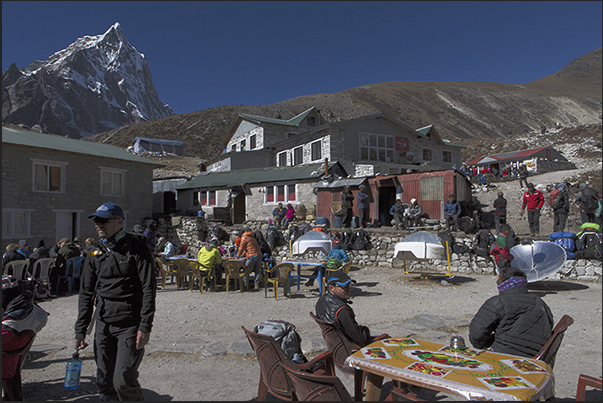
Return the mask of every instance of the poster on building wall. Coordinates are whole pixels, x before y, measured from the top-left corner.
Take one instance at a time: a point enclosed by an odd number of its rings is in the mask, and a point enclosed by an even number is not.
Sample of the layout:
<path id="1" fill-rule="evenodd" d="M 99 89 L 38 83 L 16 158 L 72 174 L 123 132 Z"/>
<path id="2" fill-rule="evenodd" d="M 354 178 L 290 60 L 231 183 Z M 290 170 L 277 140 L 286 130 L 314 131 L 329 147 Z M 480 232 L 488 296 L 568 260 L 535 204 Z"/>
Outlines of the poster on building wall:
<path id="1" fill-rule="evenodd" d="M 395 140 L 395 149 L 399 151 L 408 151 L 409 149 L 409 138 L 403 137 L 396 137 Z"/>
<path id="2" fill-rule="evenodd" d="M 537 170 L 537 158 L 531 158 L 533 159 L 525 160 L 524 162 L 527 168 L 527 171 L 530 172 L 536 172 Z"/>

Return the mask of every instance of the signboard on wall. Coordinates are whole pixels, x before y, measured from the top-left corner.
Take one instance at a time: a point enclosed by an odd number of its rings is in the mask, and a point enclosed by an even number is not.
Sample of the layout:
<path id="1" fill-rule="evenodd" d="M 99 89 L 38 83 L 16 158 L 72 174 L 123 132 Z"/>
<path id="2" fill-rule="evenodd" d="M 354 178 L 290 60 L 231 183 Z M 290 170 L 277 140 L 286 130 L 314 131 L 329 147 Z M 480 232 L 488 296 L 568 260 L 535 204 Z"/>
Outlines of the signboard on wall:
<path id="1" fill-rule="evenodd" d="M 399 151 L 408 151 L 409 149 L 409 145 L 410 143 L 409 138 L 405 137 L 396 137 L 395 140 L 395 149 Z"/>
<path id="2" fill-rule="evenodd" d="M 525 160 L 524 162 L 526 166 L 528 172 L 533 172 L 537 171 L 537 158 L 531 158 L 533 159 Z"/>

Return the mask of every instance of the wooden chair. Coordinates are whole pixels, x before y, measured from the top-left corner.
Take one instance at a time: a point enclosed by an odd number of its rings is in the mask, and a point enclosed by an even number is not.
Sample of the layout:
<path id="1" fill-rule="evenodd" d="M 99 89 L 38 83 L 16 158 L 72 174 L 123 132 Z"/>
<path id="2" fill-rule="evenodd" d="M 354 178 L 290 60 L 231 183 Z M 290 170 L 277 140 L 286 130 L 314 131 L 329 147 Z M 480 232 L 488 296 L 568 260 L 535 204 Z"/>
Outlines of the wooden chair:
<path id="1" fill-rule="evenodd" d="M 264 281 L 265 297 L 267 297 L 268 282 L 269 283 L 273 284 L 275 299 L 278 300 L 278 287 L 280 284 L 283 288 L 283 293 L 291 298 L 291 293 L 290 280 L 289 273 L 294 269 L 294 265 L 291 263 L 279 263 L 271 269 L 265 269 L 264 274 Z M 272 273 L 276 274 L 275 278 L 268 276 Z"/>
<path id="2" fill-rule="evenodd" d="M 172 276 L 172 283 L 174 282 L 174 278 L 177 274 L 177 270 L 176 265 L 172 262 L 164 261 L 157 257 L 156 260 L 161 273 L 162 289 L 165 289 L 168 274 Z"/>
<path id="3" fill-rule="evenodd" d="M 583 374 L 580 374 L 578 380 L 576 395 L 576 401 L 585 401 L 586 388 L 587 386 L 595 388 L 602 390 L 603 388 L 602 383 L 602 379 Z"/>
<path id="4" fill-rule="evenodd" d="M 534 358 L 545 362 L 552 368 L 554 367 L 556 356 L 564 336 L 564 334 L 568 327 L 574 323 L 573 317 L 564 314 L 556 325 L 550 338 Z"/>
<path id="5" fill-rule="evenodd" d="M 187 279 L 190 283 L 190 277 L 189 279 L 191 273 L 189 267 L 189 260 L 185 258 L 179 258 L 174 260 L 174 265 L 176 269 L 176 281 L 177 289 L 184 289 L 184 284 Z"/>
<path id="6" fill-rule="evenodd" d="M 291 381 L 297 399 L 301 401 L 352 401 L 353 399 L 339 378 L 335 375 L 331 376 L 325 375 L 321 375 L 300 371 L 292 368 L 286 365 L 282 365 Z"/>
<path id="7" fill-rule="evenodd" d="M 11 275 L 18 281 L 26 279 L 27 273 L 28 273 L 29 261 L 27 260 L 15 260 L 7 263 L 4 269 L 4 274 Z"/>
<path id="8" fill-rule="evenodd" d="M 425 401 L 419 398 L 416 393 L 412 392 L 408 389 L 408 385 L 397 382 L 392 388 L 389 396 L 384 400 L 391 401 Z"/>
<path id="9" fill-rule="evenodd" d="M 328 350 L 332 352 L 335 366 L 343 372 L 354 376 L 355 390 L 355 400 L 361 400 L 363 394 L 364 384 L 364 376 L 362 371 L 356 370 L 348 366 L 344 365 L 346 359 L 361 348 L 361 347 L 350 340 L 340 331 L 334 323 L 323 321 L 310 312 L 310 316 L 315 320 L 321 330 L 322 336 L 325 341 Z"/>
<path id="10" fill-rule="evenodd" d="M 222 266 L 225 272 L 226 282 L 226 292 L 229 293 L 229 284 L 231 279 L 234 281 L 235 289 L 237 280 L 238 282 L 240 292 L 244 292 L 243 291 L 244 286 L 248 291 L 248 287 L 245 287 L 245 281 L 244 279 L 248 277 L 247 267 L 245 265 L 242 261 L 234 259 L 224 260 Z"/>
<path id="11" fill-rule="evenodd" d="M 280 346 L 272 336 L 256 333 L 248 330 L 242 326 L 252 348 L 255 352 L 260 369 L 260 376 L 258 390 L 257 401 L 267 401 L 268 393 L 277 398 L 283 400 L 297 400 L 293 385 L 291 380 L 285 371 L 284 365 L 297 370 L 324 375 L 335 376 L 335 370 L 333 362 L 332 352 L 328 352 L 321 354 L 305 364 L 296 364 L 289 360 Z"/>
<path id="12" fill-rule="evenodd" d="M 351 260 L 349 261 L 344 263 L 340 268 L 336 269 L 330 269 L 326 268 L 323 277 L 322 282 L 323 280 L 323 290 L 326 290 L 326 281 L 329 277 L 330 274 L 336 271 L 342 270 L 345 274 L 349 274 L 349 271 L 351 267 Z"/>
<path id="13" fill-rule="evenodd" d="M 36 333 L 31 330 L 26 330 L 21 333 L 31 335 L 31 338 L 24 347 L 17 350 L 9 351 L 3 351 L 2 353 L 3 361 L 5 357 L 14 356 L 19 356 L 19 360 L 17 365 L 17 369 L 14 376 L 12 378 L 2 379 L 2 387 L 5 395 L 3 400 L 12 401 L 23 401 L 22 384 L 21 371 L 27 356 L 31 348 L 36 337 Z"/>
<path id="14" fill-rule="evenodd" d="M 54 265 L 56 259 L 52 258 L 43 258 L 35 261 L 32 269 L 33 273 L 32 274 L 34 278 L 41 282 L 44 286 L 50 287 L 50 279 L 49 275 L 50 271 Z"/>
<path id="15" fill-rule="evenodd" d="M 210 281 L 213 280 L 213 289 L 215 292 L 217 285 L 217 281 L 214 267 L 208 268 L 197 261 L 189 261 L 189 267 L 191 271 L 190 275 L 189 288 L 192 294 L 193 290 L 194 280 L 197 279 L 199 283 L 199 290 L 202 294 L 204 286 Z"/>
<path id="16" fill-rule="evenodd" d="M 65 266 L 65 270 L 64 274 L 60 275 L 57 280 L 56 288 L 58 292 L 61 280 L 65 279 L 68 280 L 68 294 L 72 294 L 74 287 L 75 279 L 80 279 L 81 275 L 81 269 L 86 257 L 82 256 L 76 256 L 67 260 Z"/>

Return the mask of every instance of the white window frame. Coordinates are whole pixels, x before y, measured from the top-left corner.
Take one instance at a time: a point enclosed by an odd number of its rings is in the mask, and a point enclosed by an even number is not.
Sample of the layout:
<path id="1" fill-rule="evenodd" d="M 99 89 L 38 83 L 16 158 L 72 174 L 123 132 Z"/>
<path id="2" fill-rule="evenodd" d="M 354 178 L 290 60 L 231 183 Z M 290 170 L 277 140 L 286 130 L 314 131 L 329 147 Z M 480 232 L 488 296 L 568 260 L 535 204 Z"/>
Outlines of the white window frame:
<path id="1" fill-rule="evenodd" d="M 310 144 L 310 155 L 311 161 L 315 161 L 322 160 L 322 140 L 318 140 L 311 143 Z M 318 150 L 320 154 L 317 158 L 315 158 L 314 151 L 314 147 L 318 142 Z"/>
<path id="2" fill-rule="evenodd" d="M 68 163 L 66 162 L 51 161 L 47 160 L 31 159 L 32 165 L 32 192 L 39 193 L 65 193 L 66 189 L 66 170 Z M 51 191 L 49 182 L 50 180 L 48 173 L 50 167 L 60 168 L 60 182 L 58 191 Z M 36 166 L 43 166 L 47 168 L 46 176 L 45 181 L 46 189 L 42 190 L 36 189 L 36 178 L 37 180 L 36 172 L 37 174 Z"/>
<path id="3" fill-rule="evenodd" d="M 201 207 L 214 207 L 218 205 L 218 194 L 216 190 L 204 190 L 200 191 L 195 193 L 197 193 L 198 201 L 198 206 Z M 213 198 L 214 202 L 213 204 L 209 204 L 211 203 L 210 193 L 213 192 L 214 196 Z M 203 204 L 202 201 L 205 199 L 207 202 L 207 204 Z"/>
<path id="4" fill-rule="evenodd" d="M 299 147 L 294 148 L 292 154 L 292 166 L 300 165 L 303 164 L 303 146 L 299 146 Z M 300 157 L 299 161 L 300 162 L 296 161 L 297 153 L 301 154 L 300 155 Z"/>
<path id="5" fill-rule="evenodd" d="M 99 191 L 102 196 L 120 197 L 124 197 L 125 191 L 126 170 L 106 167 L 100 167 L 100 187 Z M 104 187 L 103 179 L 105 174 L 111 174 L 111 192 L 106 194 Z M 114 175 L 119 175 L 121 183 L 120 190 L 120 194 L 114 194 Z"/>
<path id="6" fill-rule="evenodd" d="M 283 152 L 277 154 L 277 166 L 289 166 L 287 165 L 288 161 L 288 153 L 287 151 L 283 151 Z M 285 162 L 284 164 L 281 164 L 281 159 L 284 158 Z"/>
<path id="7" fill-rule="evenodd" d="M 295 204 L 299 203 L 299 196 L 297 186 L 297 184 L 277 184 L 273 185 L 264 187 L 264 205 L 276 205 L 279 203 L 283 203 L 284 205 L 287 203 Z M 280 186 L 284 186 L 284 200 L 278 201 L 278 187 L 282 187 Z M 289 200 L 289 196 L 290 192 L 295 194 L 295 200 Z M 268 194 L 273 194 L 273 201 L 268 202 Z M 269 190 L 272 189 L 272 192 Z"/>
<path id="8" fill-rule="evenodd" d="M 359 152 L 360 160 L 365 161 L 376 161 L 394 163 L 396 154 L 395 145 L 395 140 L 394 136 L 373 133 L 359 132 Z"/>
<path id="9" fill-rule="evenodd" d="M 31 213 L 35 210 L 31 209 L 2 209 L 2 238 L 31 238 Z M 17 228 L 18 216 L 22 216 L 21 222 L 22 220 L 21 228 Z M 22 232 L 18 230 L 22 228 Z"/>

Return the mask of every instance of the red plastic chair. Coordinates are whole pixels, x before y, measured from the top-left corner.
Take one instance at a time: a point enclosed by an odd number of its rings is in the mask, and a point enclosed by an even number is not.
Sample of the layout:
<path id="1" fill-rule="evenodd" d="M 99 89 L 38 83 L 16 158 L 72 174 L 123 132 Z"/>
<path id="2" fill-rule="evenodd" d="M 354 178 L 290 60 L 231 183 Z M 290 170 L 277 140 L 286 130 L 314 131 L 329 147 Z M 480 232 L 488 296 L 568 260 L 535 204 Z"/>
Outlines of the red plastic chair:
<path id="1" fill-rule="evenodd" d="M 576 401 L 585 401 L 586 387 L 588 386 L 596 388 L 603 391 L 602 379 L 583 374 L 580 374 L 578 380 L 576 395 Z"/>
<path id="2" fill-rule="evenodd" d="M 303 364 L 296 364 L 289 360 L 282 349 L 276 342 L 272 336 L 259 334 L 248 330 L 244 327 L 242 327 L 256 355 L 260 369 L 260 376 L 257 399 L 259 401 L 266 401 L 269 393 L 280 400 L 298 400 L 291 381 L 284 368 L 285 366 L 302 371 L 315 373 L 319 375 L 335 376 L 335 372 L 332 354 L 331 352 L 326 352 Z"/>
<path id="3" fill-rule="evenodd" d="M 283 365 L 284 368 L 292 383 L 297 399 L 301 401 L 351 401 L 353 400 L 349 393 L 341 381 L 337 376 L 319 375 L 301 371 Z"/>
<path id="4" fill-rule="evenodd" d="M 19 356 L 19 360 L 17 365 L 17 369 L 14 376 L 12 378 L 2 379 L 2 387 L 5 395 L 3 400 L 12 401 L 23 401 L 21 372 L 23 365 L 37 335 L 31 330 L 26 330 L 21 333 L 24 334 L 30 334 L 31 338 L 24 347 L 17 350 L 2 352 L 3 361 L 7 356 Z"/>

